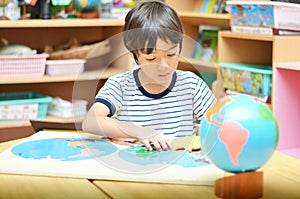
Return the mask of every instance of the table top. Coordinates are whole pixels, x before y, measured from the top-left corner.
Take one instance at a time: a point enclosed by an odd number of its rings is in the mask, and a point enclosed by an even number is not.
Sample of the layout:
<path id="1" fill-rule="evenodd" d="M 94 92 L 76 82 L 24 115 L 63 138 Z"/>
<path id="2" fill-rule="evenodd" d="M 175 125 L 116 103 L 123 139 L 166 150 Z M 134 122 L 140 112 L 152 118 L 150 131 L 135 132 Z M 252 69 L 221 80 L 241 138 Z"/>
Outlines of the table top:
<path id="1" fill-rule="evenodd" d="M 0 174 L 0 198 L 28 198 L 32 199 L 37 198 L 124 198 L 137 199 L 141 198 L 145 199 L 158 198 L 218 198 L 215 194 L 214 186 L 187 185 L 155 183 L 127 182 L 103 180 L 76 179 L 72 178 L 49 177 L 5 174 Z M 259 170 L 263 172 L 263 198 L 278 199 L 300 198 L 300 159 L 295 158 L 276 151 L 269 161 Z M 0 144 L 0 152 L 21 141 L 20 140 L 8 141 Z M 227 177 L 233 174 L 226 174 Z"/>

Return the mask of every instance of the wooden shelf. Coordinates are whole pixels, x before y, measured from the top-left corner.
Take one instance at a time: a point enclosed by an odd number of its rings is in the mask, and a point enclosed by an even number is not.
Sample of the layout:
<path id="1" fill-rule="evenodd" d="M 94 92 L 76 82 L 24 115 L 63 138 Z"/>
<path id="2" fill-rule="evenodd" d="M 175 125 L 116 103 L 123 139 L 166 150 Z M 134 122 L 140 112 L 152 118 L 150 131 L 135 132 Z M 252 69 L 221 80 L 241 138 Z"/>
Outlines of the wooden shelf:
<path id="1" fill-rule="evenodd" d="M 18 120 L 20 121 L 15 122 L 17 121 L 0 121 L 0 128 L 5 128 L 20 127 L 27 126 L 31 126 L 30 121 L 28 120 Z"/>
<path id="2" fill-rule="evenodd" d="M 108 67 L 110 68 L 88 71 L 84 72 L 80 74 L 60 75 L 56 75 L 52 76 L 46 75 L 41 77 L 29 78 L 20 78 L 4 79 L 0 79 L 0 85 L 3 84 L 22 84 L 41 83 L 60 82 L 79 81 L 98 80 L 102 79 L 106 79 L 111 76 L 122 72 L 128 71 L 128 68 L 124 67 L 123 68 L 119 67 L 120 68 L 114 67 Z"/>
<path id="3" fill-rule="evenodd" d="M 12 20 L 6 21 L 4 20 L 0 21 L 0 29 L 5 28 L 49 28 L 70 27 L 104 27 L 123 26 L 124 24 L 124 20 L 120 19 L 48 19 L 50 20 L 44 19 L 46 20 L 40 19 L 31 19 L 29 20 Z"/>
<path id="4" fill-rule="evenodd" d="M 79 122 L 81 122 L 83 119 L 83 117 L 73 118 L 64 118 L 52 116 L 47 116 L 47 117 L 39 119 L 31 119 L 34 121 L 44 122 L 55 123 L 59 123 L 63 124 L 70 123 L 74 123 L 74 121 Z M 30 120 L 29 120 L 23 119 L 25 120 L 20 120 L 2 121 L 0 123 L 0 128 L 9 128 L 16 127 L 31 126 Z"/>
<path id="5" fill-rule="evenodd" d="M 70 27 L 103 27 L 124 26 L 124 19 L 44 19 L 46 20 L 40 19 L 31 19 L 29 20 L 17 20 L 3 21 L 5 20 L 0 21 L 0 28 L 49 28 Z M 192 25 L 208 25 L 217 26 L 221 27 L 228 28 L 230 24 L 230 15 L 226 14 L 205 14 L 193 12 L 178 12 L 183 22 Z"/>
<path id="6" fill-rule="evenodd" d="M 225 38 L 242 39 L 252 40 L 263 41 L 274 41 L 274 37 L 277 37 L 275 36 L 264 35 L 252 34 L 236 33 L 229 31 L 222 31 L 222 37 Z"/>
<path id="7" fill-rule="evenodd" d="M 79 124 L 82 122 L 84 117 L 82 116 L 65 118 L 53 116 L 52 115 L 48 115 L 44 118 L 42 118 L 32 119 L 31 121 L 35 123 L 49 123 L 61 125 L 74 124 L 76 123 Z M 30 121 L 30 120 L 26 119 L 22 120 L 16 120 L 4 121 L 0 121 L 0 129 L 3 128 L 13 128 L 28 127 L 32 125 Z"/>
<path id="8" fill-rule="evenodd" d="M 180 61 L 181 67 L 178 69 L 183 69 L 193 71 L 193 72 L 204 71 L 212 73 L 216 73 L 217 67 L 218 66 L 214 63 L 210 62 L 206 62 L 199 60 L 198 60 L 191 58 L 181 58 Z"/>
<path id="9" fill-rule="evenodd" d="M 186 24 L 195 25 L 197 26 L 202 25 L 219 26 L 217 27 L 228 28 L 230 25 L 230 15 L 228 14 L 205 14 L 194 12 L 179 12 L 179 14 L 183 23 Z"/>
<path id="10" fill-rule="evenodd" d="M 299 71 L 300 71 L 300 62 L 277 62 L 276 64 L 275 62 L 275 66 L 276 68 L 285 69 Z"/>
<path id="11" fill-rule="evenodd" d="M 36 119 L 31 120 L 34 121 L 44 122 L 59 123 L 63 123 L 61 124 L 67 123 L 82 122 L 83 120 L 83 116 L 77 117 L 70 117 L 66 118 L 53 116 L 52 115 L 48 115 L 44 118 Z"/>

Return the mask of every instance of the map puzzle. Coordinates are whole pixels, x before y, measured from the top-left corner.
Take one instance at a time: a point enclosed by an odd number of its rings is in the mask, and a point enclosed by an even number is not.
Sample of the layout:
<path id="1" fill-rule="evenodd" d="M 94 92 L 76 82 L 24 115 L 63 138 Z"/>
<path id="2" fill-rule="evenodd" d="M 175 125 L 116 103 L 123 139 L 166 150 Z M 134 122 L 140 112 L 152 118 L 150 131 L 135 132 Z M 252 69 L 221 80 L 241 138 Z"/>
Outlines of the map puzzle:
<path id="1" fill-rule="evenodd" d="M 213 185 L 216 179 L 223 177 L 225 173 L 210 163 L 204 158 L 199 155 L 200 152 L 191 152 L 187 150 L 177 151 L 173 150 L 158 152 L 155 150 L 149 151 L 140 145 L 123 145 L 114 143 L 93 134 L 81 133 L 41 131 L 25 139 L 21 142 L 1 153 L 0 154 L 0 173 L 6 173 L 49 176 L 68 177 L 94 179 L 132 181 L 155 182 L 168 183 Z"/>

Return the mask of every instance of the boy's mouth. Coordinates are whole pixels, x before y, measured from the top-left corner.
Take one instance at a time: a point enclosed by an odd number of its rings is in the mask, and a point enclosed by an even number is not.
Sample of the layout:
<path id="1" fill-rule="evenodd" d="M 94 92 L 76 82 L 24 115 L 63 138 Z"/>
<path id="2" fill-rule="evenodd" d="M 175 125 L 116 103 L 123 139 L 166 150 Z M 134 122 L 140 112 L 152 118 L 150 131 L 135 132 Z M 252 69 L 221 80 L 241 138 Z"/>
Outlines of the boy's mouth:
<path id="1" fill-rule="evenodd" d="M 166 73 L 164 74 L 160 74 L 159 77 L 161 78 L 165 78 L 170 76 L 170 73 Z"/>

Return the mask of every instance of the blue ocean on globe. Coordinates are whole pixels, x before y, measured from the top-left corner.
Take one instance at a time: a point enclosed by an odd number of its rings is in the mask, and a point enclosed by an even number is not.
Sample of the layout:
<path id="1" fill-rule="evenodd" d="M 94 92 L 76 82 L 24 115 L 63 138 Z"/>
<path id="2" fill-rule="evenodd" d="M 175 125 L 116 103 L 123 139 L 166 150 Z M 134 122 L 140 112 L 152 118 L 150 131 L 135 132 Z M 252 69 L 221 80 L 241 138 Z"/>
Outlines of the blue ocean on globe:
<path id="1" fill-rule="evenodd" d="M 251 96 L 242 94 L 238 94 L 234 95 L 228 95 L 220 100 L 210 108 L 201 122 L 200 128 L 201 146 L 202 152 L 207 156 L 210 161 L 218 167 L 228 172 L 237 173 L 248 171 L 253 171 L 258 169 L 266 163 L 275 151 L 278 141 L 279 132 L 278 131 L 278 125 L 275 116 L 266 104 Z"/>

